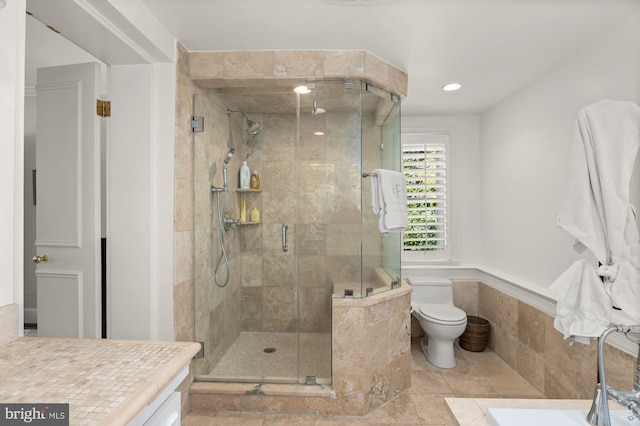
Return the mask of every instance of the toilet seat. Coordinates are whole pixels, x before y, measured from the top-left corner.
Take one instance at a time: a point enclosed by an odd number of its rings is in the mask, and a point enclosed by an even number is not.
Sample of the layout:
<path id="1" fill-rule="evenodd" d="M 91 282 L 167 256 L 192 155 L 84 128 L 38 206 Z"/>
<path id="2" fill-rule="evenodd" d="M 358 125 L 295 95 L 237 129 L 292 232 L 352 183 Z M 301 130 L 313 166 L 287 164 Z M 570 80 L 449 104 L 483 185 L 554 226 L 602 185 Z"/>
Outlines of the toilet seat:
<path id="1" fill-rule="evenodd" d="M 451 326 L 464 324 L 467 319 L 466 313 L 462 310 L 452 305 L 440 304 L 431 304 L 428 303 L 419 305 L 419 311 L 426 320 L 438 324 Z"/>

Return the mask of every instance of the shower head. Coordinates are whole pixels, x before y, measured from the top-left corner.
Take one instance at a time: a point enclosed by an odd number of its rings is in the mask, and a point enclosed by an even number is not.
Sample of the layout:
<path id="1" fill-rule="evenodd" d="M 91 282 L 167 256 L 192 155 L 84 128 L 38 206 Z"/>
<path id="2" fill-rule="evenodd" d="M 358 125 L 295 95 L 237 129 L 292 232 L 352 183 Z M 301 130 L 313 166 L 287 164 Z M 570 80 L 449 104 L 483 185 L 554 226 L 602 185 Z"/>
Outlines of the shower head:
<path id="1" fill-rule="evenodd" d="M 255 121 L 249 118 L 244 112 L 240 111 L 233 111 L 229 109 L 227 109 L 227 114 L 241 114 L 246 118 L 247 122 L 247 129 L 245 130 L 248 135 L 255 135 L 259 133 L 262 129 L 262 123 L 260 122 Z"/>
<path id="2" fill-rule="evenodd" d="M 231 148 L 227 154 L 224 161 L 224 165 L 225 169 L 226 167 L 229 163 L 235 152 L 235 148 Z"/>
<path id="3" fill-rule="evenodd" d="M 246 129 L 246 133 L 250 135 L 255 135 L 258 133 L 262 130 L 262 124 L 263 123 L 254 121 L 248 118 L 247 119 L 248 128 Z"/>

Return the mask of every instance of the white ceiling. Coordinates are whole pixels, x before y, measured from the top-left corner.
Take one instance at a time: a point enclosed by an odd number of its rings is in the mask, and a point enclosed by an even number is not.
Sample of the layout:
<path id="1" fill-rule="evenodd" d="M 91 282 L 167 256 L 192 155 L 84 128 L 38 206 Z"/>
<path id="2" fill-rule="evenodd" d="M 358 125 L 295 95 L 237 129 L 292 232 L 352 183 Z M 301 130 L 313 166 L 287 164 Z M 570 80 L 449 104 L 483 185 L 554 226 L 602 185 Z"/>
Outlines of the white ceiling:
<path id="1" fill-rule="evenodd" d="M 640 0 L 396 0 L 377 5 L 355 6 L 336 6 L 317 0 L 140 0 L 169 32 L 191 51 L 318 49 L 346 49 L 367 50 L 409 74 L 409 94 L 402 106 L 403 115 L 473 114 L 482 112 L 528 84 L 599 35 L 630 15 L 640 13 Z M 28 21 L 27 34 L 27 74 L 33 67 L 28 63 L 49 65 L 38 56 L 51 56 L 52 50 L 44 40 L 54 34 Z M 460 81 L 464 87 L 458 92 L 444 93 L 440 86 L 451 81 Z M 64 55 L 53 55 L 48 61 L 63 61 Z M 345 0 L 349 3 L 365 3 L 370 0 Z"/>
<path id="2" fill-rule="evenodd" d="M 603 31 L 633 13 L 640 13 L 640 0 L 396 0 L 388 4 L 360 6 L 336 6 L 317 0 L 141 0 L 166 28 L 190 51 L 301 49 L 350 49 L 367 50 L 409 74 L 409 94 L 402 107 L 403 115 L 419 115 L 477 113 L 483 111 L 529 83 Z M 460 81 L 463 89 L 455 93 L 442 93 L 441 86 L 448 81 Z"/>

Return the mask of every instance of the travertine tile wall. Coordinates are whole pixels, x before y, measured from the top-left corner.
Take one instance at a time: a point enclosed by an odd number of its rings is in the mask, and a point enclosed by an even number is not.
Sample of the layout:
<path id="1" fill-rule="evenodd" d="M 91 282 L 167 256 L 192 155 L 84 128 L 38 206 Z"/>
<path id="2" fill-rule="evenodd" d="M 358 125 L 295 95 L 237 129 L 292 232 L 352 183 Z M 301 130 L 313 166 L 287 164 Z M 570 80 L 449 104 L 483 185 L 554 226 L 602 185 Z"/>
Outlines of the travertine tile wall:
<path id="1" fill-rule="evenodd" d="M 380 406 L 410 386 L 410 375 L 411 365 L 410 346 L 411 330 L 409 309 L 410 305 L 410 288 L 405 282 L 400 289 L 381 293 L 374 297 L 360 300 L 333 299 L 333 318 L 334 322 L 333 337 L 333 385 L 338 397 L 346 401 L 362 402 L 363 411 L 355 414 L 363 415 Z M 370 303 L 377 299 L 382 301 L 379 303 Z"/>
<path id="2" fill-rule="evenodd" d="M 194 52 L 189 54 L 191 78 L 200 87 L 238 87 L 238 81 L 242 80 L 242 87 L 249 87 L 262 84 L 266 80 L 305 79 L 301 80 L 361 79 L 372 83 L 378 87 L 401 96 L 406 96 L 408 88 L 408 75 L 402 71 L 370 53 L 365 51 L 310 51 L 298 50 L 296 51 L 242 51 L 220 52 Z"/>
<path id="3" fill-rule="evenodd" d="M 178 45 L 177 52 L 177 93 L 175 138 L 174 233 L 174 325 L 175 337 L 177 341 L 195 341 L 194 312 L 194 243 L 193 164 L 193 147 L 194 137 L 190 127 L 190 120 L 193 109 L 193 94 L 202 91 L 194 86 L 190 78 L 189 63 L 189 54 L 183 46 Z"/>
<path id="4" fill-rule="evenodd" d="M 194 227 L 195 261 L 194 265 L 195 281 L 195 338 L 204 343 L 204 357 L 196 361 L 196 374 L 208 374 L 232 344 L 241 331 L 241 310 L 240 273 L 242 268 L 240 252 L 240 238 L 237 229 L 220 233 L 219 205 L 222 218 L 228 211 L 231 217 L 237 218 L 237 171 L 243 157 L 241 150 L 242 139 L 240 126 L 232 126 L 226 111 L 229 105 L 224 95 L 197 94 L 194 99 L 194 111 L 205 119 L 205 132 L 194 133 Z M 223 187 L 223 161 L 231 148 L 237 149 L 228 166 L 228 192 L 211 194 L 211 186 Z M 224 238 L 226 259 L 221 259 L 221 238 Z"/>
<path id="5" fill-rule="evenodd" d="M 597 341 L 593 340 L 591 345 L 575 344 L 571 346 L 553 326 L 553 317 L 525 303 L 482 283 L 475 282 L 454 282 L 454 303 L 470 315 L 480 316 L 490 321 L 490 333 L 487 345 L 548 398 L 571 399 L 591 399 L 597 379 Z M 632 388 L 635 375 L 635 357 L 607 344 L 605 352 L 606 369 L 608 383 L 617 389 L 628 390 Z M 474 291 L 478 302 L 473 301 Z"/>
<path id="6" fill-rule="evenodd" d="M 296 114 L 253 114 L 251 119 L 263 122 L 263 128 L 247 159 L 250 168 L 259 172 L 262 194 L 243 194 L 248 211 L 257 206 L 261 213 L 262 224 L 258 226 L 247 226 L 242 228 L 242 241 L 243 271 L 242 290 L 243 330 L 274 332 L 297 332 L 298 297 L 302 298 L 306 288 L 298 287 L 299 277 L 299 242 L 296 237 L 301 231 L 298 221 L 298 214 L 300 191 L 298 182 L 301 165 L 297 160 L 296 135 Z M 289 227 L 289 248 L 286 252 L 282 250 L 282 227 L 285 222 Z M 319 239 L 323 238 L 322 229 L 315 229 L 313 235 Z M 320 277 L 324 270 L 318 261 L 316 275 Z M 311 286 L 324 286 L 324 281 L 307 283 Z M 318 306 L 324 306 L 321 298 Z"/>
<path id="7" fill-rule="evenodd" d="M 190 77 L 188 53 L 181 44 L 177 46 L 177 88 L 175 140 L 174 202 L 174 332 L 176 341 L 191 342 L 195 340 L 194 311 L 194 282 L 193 249 L 194 232 L 193 215 L 193 136 L 190 126 L 193 104 L 192 105 L 193 94 L 201 91 L 193 85 Z M 181 392 L 182 415 L 186 415 L 190 410 L 189 389 L 194 377 L 195 362 L 190 362 L 190 374 L 177 389 Z"/>
<path id="8" fill-rule="evenodd" d="M 360 242 L 360 204 L 361 196 L 360 157 L 360 125 L 358 112 L 342 113 L 327 112 L 318 117 L 307 114 L 301 117 L 301 145 L 296 149 L 296 119 L 294 114 L 252 114 L 251 118 L 263 122 L 264 128 L 247 159 L 252 170 L 257 170 L 261 178 L 262 193 L 240 195 L 249 210 L 256 206 L 262 213 L 262 226 L 244 226 L 241 230 L 243 331 L 304 332 L 331 332 L 331 299 L 334 281 L 359 282 L 361 273 Z M 289 250 L 285 253 L 281 248 L 281 231 L 284 222 L 289 225 Z M 365 265 L 364 276 L 371 276 L 372 267 L 379 265 L 381 256 L 378 248 L 377 264 Z M 314 136 L 312 130 L 324 130 L 325 136 Z M 372 122 L 373 118 L 367 117 L 365 121 Z M 380 143 L 370 139 L 374 145 Z"/>
<path id="9" fill-rule="evenodd" d="M 205 117 L 207 131 L 195 135 L 195 253 L 196 339 L 205 341 L 205 358 L 198 361 L 198 373 L 207 373 L 229 346 L 237 334 L 234 324 L 242 324 L 242 330 L 276 332 L 329 332 L 331 328 L 331 298 L 334 281 L 360 282 L 361 264 L 360 251 L 361 151 L 360 136 L 363 132 L 363 148 L 370 162 L 377 156 L 376 168 L 380 165 L 380 129 L 376 127 L 372 112 L 362 117 L 362 127 L 357 107 L 352 112 L 331 112 L 315 115 L 302 113 L 300 127 L 300 145 L 296 145 L 296 114 L 250 112 L 251 118 L 263 123 L 263 130 L 256 136 L 243 135 L 244 121 L 241 115 L 226 116 L 226 108 L 240 110 L 233 105 L 233 98 L 219 93 L 196 96 L 195 111 Z M 221 165 L 228 148 L 237 149 L 229 167 L 229 198 L 226 210 L 234 219 L 239 217 L 240 203 L 245 201 L 248 214 L 255 206 L 261 213 L 262 224 L 246 224 L 224 234 L 232 273 L 231 283 L 222 290 L 215 287 L 210 276 L 219 252 L 219 229 L 216 210 L 212 209 L 207 189 L 212 181 L 218 186 Z M 237 192 L 237 169 L 245 158 L 252 171 L 259 171 L 262 192 Z M 370 280 L 373 268 L 381 264 L 380 239 L 376 221 L 373 235 L 366 239 L 370 255 L 363 260 L 363 275 Z M 331 82 L 332 88 L 322 87 L 333 95 L 354 98 L 341 102 L 350 105 L 360 105 L 358 88 L 346 90 L 341 82 Z M 281 231 L 283 223 L 289 223 L 290 249 L 284 253 L 281 248 Z M 236 278 L 242 276 L 241 304 L 235 296 Z M 321 136 L 313 135 L 318 129 L 326 133 Z M 322 100 L 320 82 L 317 96 Z M 225 277 L 225 269 L 221 267 L 220 276 Z M 234 318 L 241 310 L 242 320 Z"/>

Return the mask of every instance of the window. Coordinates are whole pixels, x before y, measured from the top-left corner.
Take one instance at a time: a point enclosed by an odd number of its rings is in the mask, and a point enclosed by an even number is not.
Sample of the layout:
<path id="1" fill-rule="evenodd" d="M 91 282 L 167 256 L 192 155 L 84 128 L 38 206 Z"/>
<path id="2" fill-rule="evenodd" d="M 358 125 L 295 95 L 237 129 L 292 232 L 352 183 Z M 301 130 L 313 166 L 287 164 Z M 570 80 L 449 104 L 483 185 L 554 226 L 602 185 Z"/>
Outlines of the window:
<path id="1" fill-rule="evenodd" d="M 445 132 L 430 132 L 418 134 L 404 134 L 402 145 L 402 169 L 405 175 L 407 184 L 407 205 L 409 225 L 403 234 L 403 257 L 407 260 L 418 260 L 422 259 L 437 260 L 446 260 L 450 259 L 449 220 L 449 206 L 448 145 L 450 134 Z"/>

